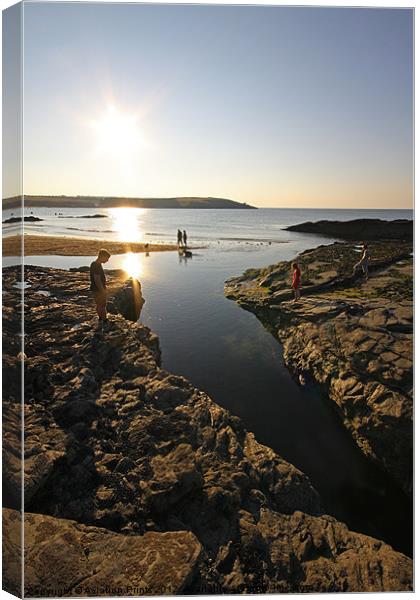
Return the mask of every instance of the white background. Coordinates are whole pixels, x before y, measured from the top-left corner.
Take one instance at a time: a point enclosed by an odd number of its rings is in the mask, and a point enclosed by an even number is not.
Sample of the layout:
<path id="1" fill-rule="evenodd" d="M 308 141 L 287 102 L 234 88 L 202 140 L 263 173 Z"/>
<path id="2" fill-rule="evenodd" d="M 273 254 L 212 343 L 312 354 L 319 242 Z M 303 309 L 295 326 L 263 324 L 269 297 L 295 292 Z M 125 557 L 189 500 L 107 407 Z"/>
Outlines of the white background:
<path id="1" fill-rule="evenodd" d="M 259 5 L 296 6 L 348 6 L 388 8 L 405 7 L 414 7 L 415 3 L 408 3 L 396 0 L 392 1 L 370 2 L 359 1 L 357 4 L 353 4 L 344 2 L 337 2 L 333 4 L 330 2 L 320 0 L 316 3 L 291 1 L 287 2 L 265 2 L 257 0 L 253 2 L 245 2 L 238 0 L 231 0 L 228 4 L 250 4 Z M 398 597 L 400 594 L 394 593 L 378 594 L 374 593 L 369 595 L 369 597 L 388 598 Z M 17 2 L 6 0 L 0 0 L 0 7 L 2 10 L 16 3 Z M 15 597 L 3 591 L 0 591 L 0 600 L 13 598 Z M 226 2 L 211 0 L 207 0 L 206 4 L 226 4 Z M 310 597 L 325 598 L 325 594 L 311 594 Z M 352 594 L 352 598 L 363 597 L 365 594 Z M 418 527 L 416 525 L 415 532 L 415 542 L 417 542 Z M 184 0 L 182 4 L 195 4 L 195 2 Z M 176 2 L 169 0 L 165 0 L 169 4 L 176 4 L 181 2 Z M 215 596 L 200 596 L 200 598 L 215 598 Z M 417 49 L 416 47 L 415 58 L 415 64 L 417 64 Z M 416 222 L 416 234 L 420 226 Z M 107 0 L 90 0 L 91 2 L 100 1 L 109 1 Z M 415 275 L 417 276 L 418 269 L 416 264 Z M 416 322 L 415 333 L 417 333 L 418 328 Z M 109 0 L 115 3 L 120 0 Z M 415 162 L 415 167 L 417 167 L 417 156 Z M 415 510 L 417 507 L 417 502 L 415 502 Z M 1 372 L 0 374 L 0 385 L 1 383 Z M 414 431 L 417 433 L 417 426 Z M 417 101 L 414 106 L 417 107 Z M 414 572 L 417 573 L 416 567 Z M 147 3 L 155 3 L 150 1 Z M 415 34 L 417 28 L 415 26 Z M 1 172 L 1 164 L 0 166 L 0 174 Z M 417 459 L 417 451 L 415 457 Z"/>

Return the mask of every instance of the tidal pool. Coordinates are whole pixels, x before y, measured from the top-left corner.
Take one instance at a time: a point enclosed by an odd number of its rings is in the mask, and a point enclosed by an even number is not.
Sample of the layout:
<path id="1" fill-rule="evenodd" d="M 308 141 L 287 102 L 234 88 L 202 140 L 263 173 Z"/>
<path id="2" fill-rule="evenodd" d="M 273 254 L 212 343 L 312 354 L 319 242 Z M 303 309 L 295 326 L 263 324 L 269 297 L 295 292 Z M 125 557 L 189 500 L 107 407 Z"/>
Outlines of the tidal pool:
<path id="1" fill-rule="evenodd" d="M 224 297 L 223 289 L 225 280 L 252 267 L 258 267 L 293 258 L 304 249 L 333 241 L 317 236 L 301 236 L 301 240 L 293 240 L 286 244 L 260 246 L 239 243 L 228 250 L 215 248 L 196 250 L 191 259 L 180 258 L 175 252 L 138 254 L 140 278 L 145 302 L 140 320 L 158 334 L 162 352 L 163 368 L 185 376 L 197 387 L 207 392 L 215 402 L 241 417 L 247 429 L 255 434 L 258 441 L 267 445 L 306 474 L 320 494 L 325 512 L 343 521 L 352 529 L 381 539 L 407 554 L 412 554 L 412 504 L 391 480 L 363 456 L 336 413 L 334 404 L 322 395 L 316 386 L 302 387 L 292 378 L 283 361 L 281 346 L 255 317 Z M 27 263 L 65 268 L 87 265 L 94 257 L 44 257 L 27 257 Z M 123 255 L 112 257 L 107 268 L 120 268 L 125 260 Z"/>

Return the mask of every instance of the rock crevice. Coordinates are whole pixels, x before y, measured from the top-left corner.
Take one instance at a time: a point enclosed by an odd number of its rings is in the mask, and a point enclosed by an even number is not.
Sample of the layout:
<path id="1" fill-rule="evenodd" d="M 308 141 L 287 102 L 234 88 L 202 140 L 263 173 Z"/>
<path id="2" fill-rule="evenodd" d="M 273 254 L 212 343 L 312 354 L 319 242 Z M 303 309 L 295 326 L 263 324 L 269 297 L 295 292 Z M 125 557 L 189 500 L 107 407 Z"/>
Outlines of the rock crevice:
<path id="1" fill-rule="evenodd" d="M 25 293 L 25 408 L 28 412 L 27 448 L 30 455 L 25 468 L 27 538 L 34 567 L 28 570 L 25 584 L 39 591 L 44 586 L 61 584 L 70 596 L 79 584 L 100 584 L 106 579 L 116 586 L 171 585 L 173 593 L 300 591 L 361 591 L 411 589 L 411 560 L 382 542 L 349 531 L 345 525 L 323 514 L 320 498 L 307 477 L 268 448 L 259 444 L 238 418 L 228 413 L 184 378 L 162 370 L 158 338 L 148 328 L 114 314 L 106 331 L 97 330 L 85 274 L 26 266 L 26 277 L 30 286 Z M 3 400 L 11 447 L 5 453 L 11 467 L 6 476 L 10 497 L 18 497 L 19 490 L 12 456 L 19 426 L 17 389 L 6 386 Z M 4 269 L 5 331 L 19 331 L 15 287 L 18 269 Z M 14 336 L 7 336 L 3 347 L 12 376 L 21 369 Z M 13 590 L 16 559 L 12 543 L 7 543 L 8 588 Z M 170 570 L 162 551 L 173 544 L 174 559 Z M 5 514 L 6 525 L 19 520 L 12 506 Z M 51 566 L 62 559 L 64 567 L 51 576 Z M 91 562 L 81 563 L 87 547 Z M 110 277 L 110 285 L 119 286 L 117 275 Z M 48 289 L 49 297 L 38 293 Z"/>

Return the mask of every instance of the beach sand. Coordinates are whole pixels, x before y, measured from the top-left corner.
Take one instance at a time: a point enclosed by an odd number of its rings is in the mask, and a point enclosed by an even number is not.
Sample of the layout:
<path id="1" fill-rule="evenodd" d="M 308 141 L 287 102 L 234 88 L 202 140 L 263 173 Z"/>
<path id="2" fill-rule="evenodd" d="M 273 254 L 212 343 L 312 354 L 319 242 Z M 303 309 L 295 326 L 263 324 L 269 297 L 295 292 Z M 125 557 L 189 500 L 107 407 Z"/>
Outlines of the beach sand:
<path id="1" fill-rule="evenodd" d="M 143 252 L 172 251 L 177 250 L 176 244 L 148 244 L 132 242 L 121 242 L 79 238 L 51 236 L 43 236 L 28 234 L 24 235 L 25 256 L 44 255 L 81 256 L 95 256 L 101 248 L 106 248 L 112 255 L 119 254 L 123 254 L 127 252 Z M 3 250 L 3 256 L 19 256 L 21 253 L 21 236 L 16 235 L 8 237 L 4 237 L 2 246 Z"/>

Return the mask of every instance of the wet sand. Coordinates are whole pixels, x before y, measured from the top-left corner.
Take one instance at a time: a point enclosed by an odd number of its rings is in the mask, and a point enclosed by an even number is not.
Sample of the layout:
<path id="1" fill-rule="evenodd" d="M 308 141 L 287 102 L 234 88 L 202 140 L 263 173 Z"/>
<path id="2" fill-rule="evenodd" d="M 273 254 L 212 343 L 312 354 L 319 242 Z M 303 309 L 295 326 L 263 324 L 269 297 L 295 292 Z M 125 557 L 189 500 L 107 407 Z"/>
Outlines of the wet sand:
<path id="1" fill-rule="evenodd" d="M 50 255 L 75 256 L 91 256 L 96 255 L 101 248 L 105 248 L 112 254 L 123 254 L 127 252 L 147 252 L 170 251 L 178 250 L 176 244 L 153 244 L 130 242 L 121 242 L 79 238 L 51 236 L 42 236 L 27 234 L 24 237 L 25 255 L 29 256 Z M 19 256 L 21 253 L 21 236 L 16 235 L 3 238 L 3 256 Z"/>

